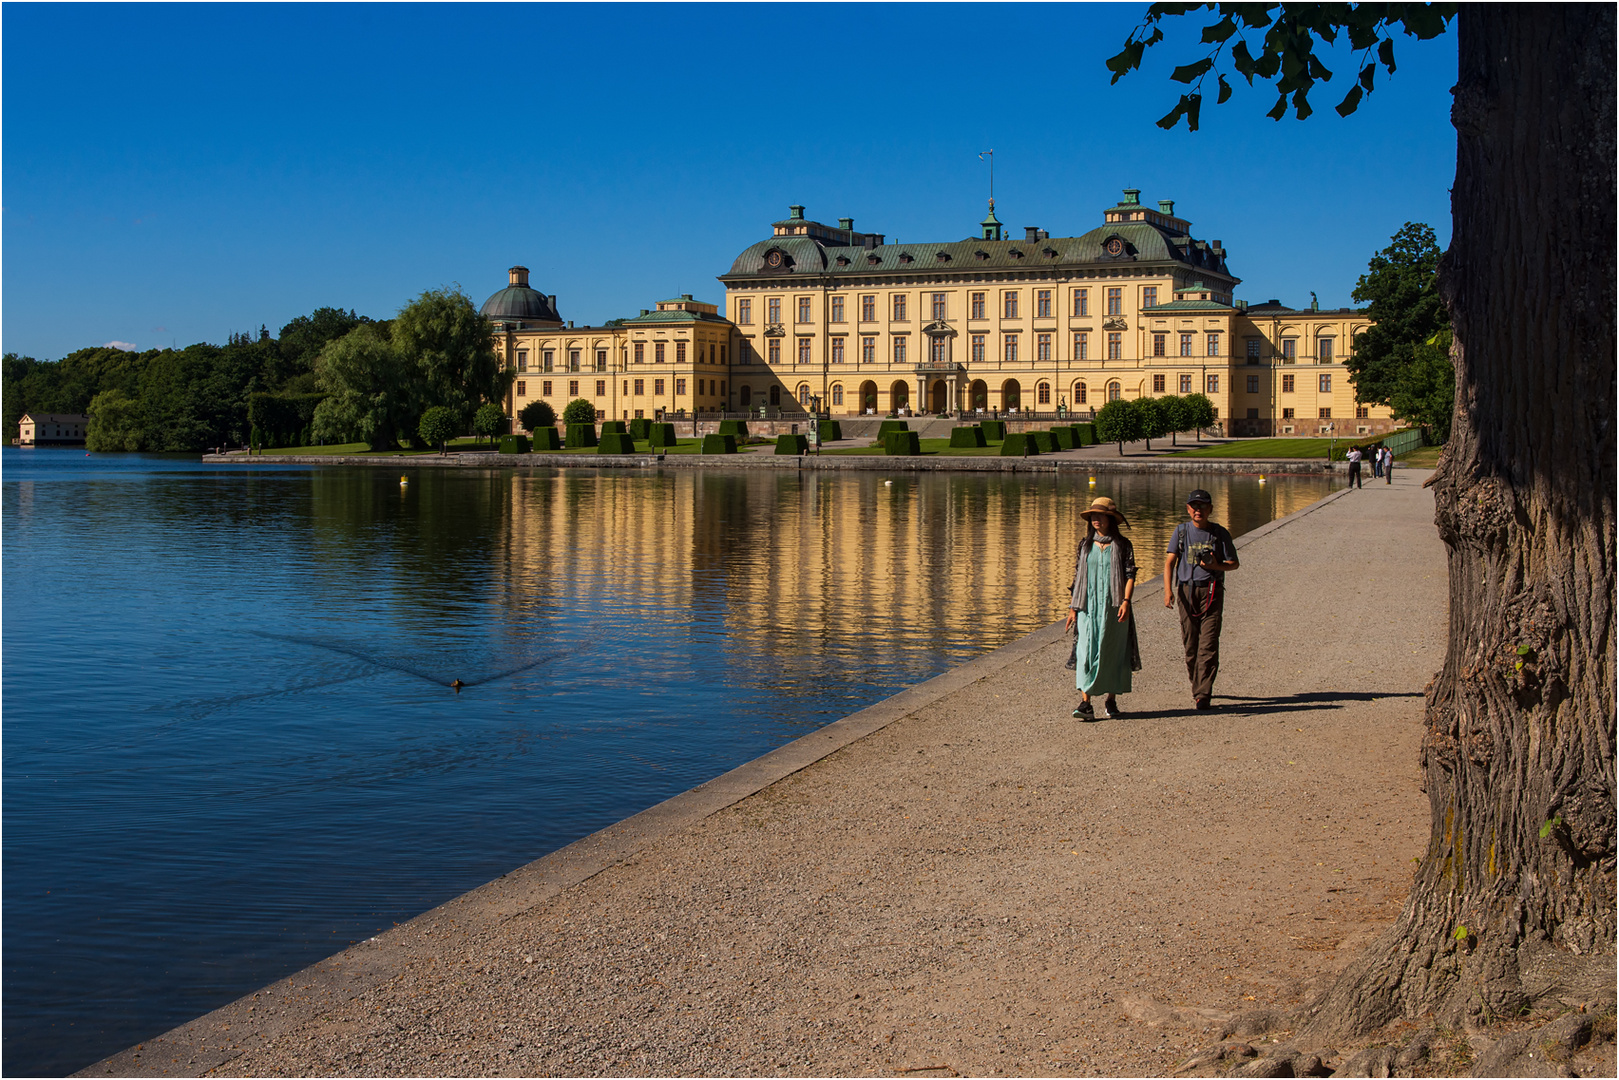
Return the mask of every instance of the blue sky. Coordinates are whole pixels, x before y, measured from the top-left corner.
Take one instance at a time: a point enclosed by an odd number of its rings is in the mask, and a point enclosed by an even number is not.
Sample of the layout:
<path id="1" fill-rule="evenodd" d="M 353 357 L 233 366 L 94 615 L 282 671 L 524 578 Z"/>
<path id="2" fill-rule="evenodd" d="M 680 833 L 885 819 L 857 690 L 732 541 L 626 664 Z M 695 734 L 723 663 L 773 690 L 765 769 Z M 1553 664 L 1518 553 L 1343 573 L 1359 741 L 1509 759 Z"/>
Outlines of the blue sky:
<path id="1" fill-rule="evenodd" d="M 1168 70 L 1201 55 L 1196 22 L 1183 18 L 1137 73 L 1110 87 L 1106 67 L 1147 4 L 935 5 L 8 5 L 3 19 L 3 247 L 0 346 L 43 359 L 114 341 L 146 348 L 224 339 L 330 305 L 385 318 L 422 290 L 457 283 L 478 303 L 503 286 L 508 265 L 529 265 L 534 287 L 558 295 L 562 318 L 594 324 L 684 292 L 718 303 L 720 274 L 796 202 L 827 223 L 844 216 L 892 241 L 958 241 L 983 217 L 989 175 L 977 152 L 994 148 L 997 214 L 1009 226 L 1074 236 L 1097 226 L 1123 187 L 1140 187 L 1144 201 L 1172 198 L 1199 238 L 1223 241 L 1243 299 L 1344 306 L 1368 260 L 1406 220 L 1430 222 L 1446 245 L 1456 141 L 1448 120 L 1456 63 L 1454 32 L 1429 43 L 1398 39 L 1398 69 L 1346 120 L 1333 111 L 1356 71 L 1348 50 L 1338 53 L 1308 121 L 1266 119 L 1274 93 L 1241 85 L 1226 106 L 1206 105 L 1199 133 L 1154 127 L 1178 96 Z"/>

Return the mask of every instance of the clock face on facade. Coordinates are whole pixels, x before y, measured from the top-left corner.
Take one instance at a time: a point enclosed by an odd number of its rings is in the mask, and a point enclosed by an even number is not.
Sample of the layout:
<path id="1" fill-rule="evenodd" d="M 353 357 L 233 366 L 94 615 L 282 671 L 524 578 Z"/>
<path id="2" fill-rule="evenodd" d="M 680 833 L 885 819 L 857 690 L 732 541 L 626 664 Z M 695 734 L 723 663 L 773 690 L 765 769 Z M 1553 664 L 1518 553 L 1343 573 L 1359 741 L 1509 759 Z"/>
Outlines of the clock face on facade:
<path id="1" fill-rule="evenodd" d="M 1106 243 L 1105 250 L 1108 254 L 1116 257 L 1123 254 L 1124 250 L 1124 244 L 1121 238 L 1117 237 L 1112 237 Z"/>
<path id="2" fill-rule="evenodd" d="M 771 251 L 766 257 L 766 264 L 772 268 L 780 268 L 783 263 L 783 254 L 779 251 Z"/>

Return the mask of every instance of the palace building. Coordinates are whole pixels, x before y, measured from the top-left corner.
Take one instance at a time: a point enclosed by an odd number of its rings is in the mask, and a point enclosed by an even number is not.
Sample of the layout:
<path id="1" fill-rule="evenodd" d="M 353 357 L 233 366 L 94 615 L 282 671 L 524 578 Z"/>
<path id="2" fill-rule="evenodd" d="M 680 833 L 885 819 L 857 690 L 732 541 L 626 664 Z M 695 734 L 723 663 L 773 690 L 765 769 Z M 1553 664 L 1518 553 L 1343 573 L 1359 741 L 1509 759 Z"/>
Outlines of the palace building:
<path id="1" fill-rule="evenodd" d="M 1056 237 L 1032 225 L 1011 239 L 991 206 L 974 237 L 950 243 L 889 244 L 882 233 L 857 231 L 849 217 L 832 226 L 809 219 L 798 205 L 719 277 L 726 290 L 723 310 L 683 296 L 612 327 L 563 328 L 552 298 L 527 288 L 525 269 L 513 267 L 511 285 L 485 303 L 517 375 L 511 412 L 538 396 L 560 407 L 579 396 L 596 402 L 599 416 L 616 418 L 740 411 L 801 415 L 813 410 L 844 416 L 915 412 L 963 414 L 1087 414 L 1108 400 L 1199 392 L 1212 399 L 1220 422 L 1231 435 L 1381 434 L 1397 426 L 1383 406 L 1357 406 L 1344 366 L 1354 335 L 1370 325 L 1363 312 L 1240 302 L 1222 241 L 1197 239 L 1169 199 L 1149 208 L 1128 188 L 1096 228 L 1075 237 Z"/>

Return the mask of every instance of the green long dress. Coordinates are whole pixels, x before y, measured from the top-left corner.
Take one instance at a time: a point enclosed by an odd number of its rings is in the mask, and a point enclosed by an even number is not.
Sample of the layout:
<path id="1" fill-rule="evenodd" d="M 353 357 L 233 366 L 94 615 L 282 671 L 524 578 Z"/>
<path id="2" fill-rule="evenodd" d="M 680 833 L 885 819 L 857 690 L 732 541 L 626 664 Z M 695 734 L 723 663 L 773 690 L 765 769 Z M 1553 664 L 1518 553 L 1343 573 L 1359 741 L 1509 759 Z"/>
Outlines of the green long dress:
<path id="1" fill-rule="evenodd" d="M 1086 610 L 1078 613 L 1076 652 L 1076 686 L 1083 692 L 1094 695 L 1122 694 L 1131 692 L 1132 674 L 1128 621 L 1120 622 L 1117 615 L 1121 599 L 1112 595 L 1112 566 L 1115 544 L 1091 546 L 1086 568 Z"/>

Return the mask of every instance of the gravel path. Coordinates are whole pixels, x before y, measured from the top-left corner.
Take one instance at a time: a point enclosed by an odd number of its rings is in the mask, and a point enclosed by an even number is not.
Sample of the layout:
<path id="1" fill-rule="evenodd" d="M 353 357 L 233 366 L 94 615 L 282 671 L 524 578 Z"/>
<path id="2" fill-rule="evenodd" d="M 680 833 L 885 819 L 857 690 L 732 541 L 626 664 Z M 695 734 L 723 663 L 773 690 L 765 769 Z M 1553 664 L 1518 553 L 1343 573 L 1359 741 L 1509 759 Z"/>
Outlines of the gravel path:
<path id="1" fill-rule="evenodd" d="M 1424 687 L 1443 660 L 1448 585 L 1424 471 L 1400 470 L 1393 482 L 1340 493 L 1239 541 L 1242 568 L 1231 575 L 1216 712 L 1193 712 L 1175 622 L 1155 581 L 1138 590 L 1143 665 L 1123 719 L 1082 725 L 1068 717 L 1077 698 L 1056 625 L 566 849 L 234 1004 L 86 1070 L 91 1075 L 387 1075 L 1164 1074 L 1217 1037 L 1236 1012 L 1295 1005 L 1395 918 L 1427 836 L 1428 809 L 1417 764 Z"/>

